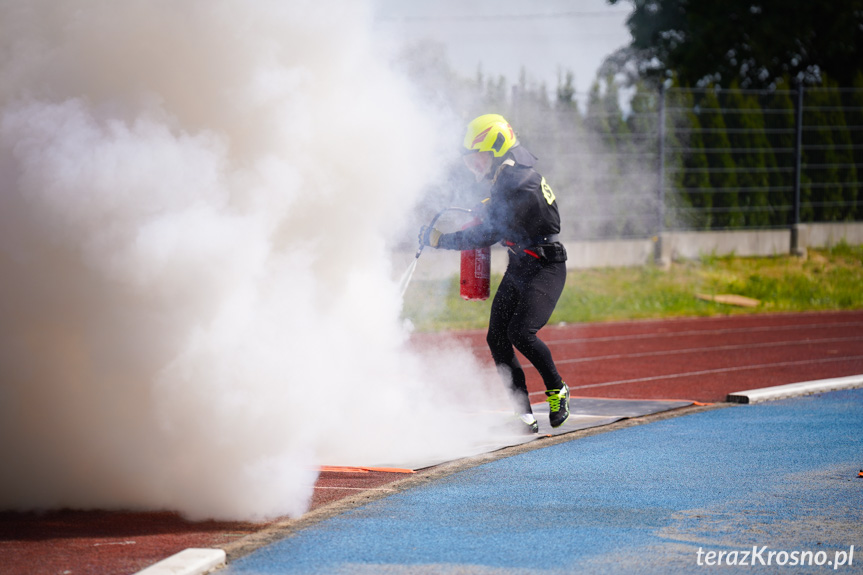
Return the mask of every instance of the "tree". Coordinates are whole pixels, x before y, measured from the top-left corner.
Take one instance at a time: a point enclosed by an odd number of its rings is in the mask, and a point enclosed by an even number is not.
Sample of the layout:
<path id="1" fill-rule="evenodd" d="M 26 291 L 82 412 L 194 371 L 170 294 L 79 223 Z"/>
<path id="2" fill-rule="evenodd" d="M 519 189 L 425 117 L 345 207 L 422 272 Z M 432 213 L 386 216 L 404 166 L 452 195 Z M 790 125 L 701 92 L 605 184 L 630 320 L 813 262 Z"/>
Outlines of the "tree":
<path id="1" fill-rule="evenodd" d="M 813 216 L 815 221 L 838 221 L 851 219 L 857 196 L 856 173 L 851 140 L 841 105 L 839 91 L 829 80 L 822 87 L 809 89 L 805 92 L 803 157 L 804 171 L 812 180 L 808 186 L 803 186 L 801 202 L 811 202 L 811 210 L 802 208 L 802 213 Z"/>
<path id="2" fill-rule="evenodd" d="M 770 187 L 770 174 L 776 171 L 776 162 L 765 133 L 764 117 L 760 106 L 755 96 L 744 92 L 732 84 L 732 89 L 724 94 L 723 102 L 724 116 L 730 142 L 734 152 L 735 164 L 738 170 L 737 182 L 740 187 L 740 204 L 743 211 L 747 227 L 767 227 L 770 222 L 768 191 Z"/>
<path id="3" fill-rule="evenodd" d="M 606 105 L 608 101 L 603 96 L 601 82 L 598 78 L 592 85 L 589 93 L 585 116 L 585 124 L 592 132 L 599 135 L 610 152 L 616 152 L 616 142 L 613 131 L 612 124 L 614 120 L 610 115 Z M 601 81 L 607 83 L 607 77 Z"/>
<path id="4" fill-rule="evenodd" d="M 658 213 L 658 182 L 654 175 L 658 169 L 659 153 L 659 132 L 658 128 L 660 95 L 658 91 L 644 82 L 637 82 L 635 86 L 636 90 L 630 102 L 630 113 L 625 117 L 630 141 L 627 147 L 630 155 L 628 162 L 627 178 L 631 192 L 638 192 L 642 198 L 640 202 L 630 207 L 630 212 L 639 211 L 649 215 L 641 221 L 638 230 L 646 235 L 655 233 L 657 221 L 651 216 Z M 670 210 L 664 210 L 666 221 L 661 224 L 663 229 L 667 228 L 670 222 L 674 221 L 675 213 Z M 673 132 L 666 134 L 665 141 L 666 149 L 677 146 Z M 666 151 L 666 165 L 677 165 L 679 158 Z M 668 188 L 668 177 L 662 184 L 664 188 L 665 206 L 669 205 Z"/>
<path id="5" fill-rule="evenodd" d="M 793 224 L 793 198 L 795 150 L 795 109 L 792 95 L 797 95 L 787 89 L 777 89 L 772 92 L 763 107 L 765 124 L 765 131 L 778 169 L 769 175 L 771 189 L 770 204 L 773 208 L 771 225 L 782 226 Z M 790 83 L 786 81 L 782 83 L 786 86 Z M 800 181 L 805 182 L 803 174 Z"/>
<path id="6" fill-rule="evenodd" d="M 577 104 L 574 99 L 575 94 L 574 79 L 574 74 L 571 70 L 567 70 L 565 77 L 565 81 L 561 81 L 560 74 L 558 75 L 557 98 L 557 103 L 558 107 L 569 109 L 573 109 L 577 108 Z"/>
<path id="7" fill-rule="evenodd" d="M 607 109 L 608 101 L 603 93 L 602 84 L 607 84 L 609 77 L 595 80 L 591 87 L 586 108 L 584 123 L 589 132 L 598 142 L 592 146 L 593 165 L 591 170 L 600 171 L 595 176 L 598 187 L 593 194 L 593 208 L 598 220 L 602 222 L 598 229 L 601 236 L 618 236 L 621 228 L 618 216 L 619 193 L 623 185 L 617 159 L 617 142 L 613 128 L 618 114 Z"/>
<path id="8" fill-rule="evenodd" d="M 849 208 L 849 213 L 856 219 L 863 218 L 863 203 L 860 196 L 860 180 L 863 175 L 863 73 L 858 73 L 853 84 L 853 88 L 842 93 L 846 112 L 845 116 L 849 129 L 853 152 L 852 160 L 856 168 L 856 180 L 853 185 L 847 188 L 847 200 L 854 203 L 853 208 Z"/>
<path id="9" fill-rule="evenodd" d="M 507 82 L 504 76 L 499 75 L 497 79 L 487 78 L 484 97 L 485 106 L 489 109 L 494 109 L 501 110 L 507 105 Z"/>
<path id="10" fill-rule="evenodd" d="M 768 88 L 785 75 L 812 85 L 820 84 L 825 74 L 843 85 L 850 85 L 863 66 L 863 0 L 835 0 L 827 4 L 808 0 L 726 0 L 722 2 L 699 2 L 687 0 L 628 0 L 635 8 L 627 22 L 633 39 L 627 52 L 643 75 L 668 77 L 673 71 L 684 85 L 703 86 L 710 84 L 728 87 L 736 79 L 743 88 Z M 625 0 L 608 0 L 611 5 Z"/>
<path id="11" fill-rule="evenodd" d="M 704 143 L 700 121 L 696 114 L 692 90 L 674 87 L 668 90 L 666 100 L 666 157 L 667 179 L 673 189 L 680 193 L 677 197 L 666 197 L 666 203 L 673 202 L 680 205 L 675 222 L 694 229 L 709 229 L 713 223 L 713 192 L 711 185 L 708 160 L 704 150 Z"/>
<path id="12" fill-rule="evenodd" d="M 709 178 L 714 197 L 713 220 L 717 228 L 735 228 L 743 225 L 743 216 L 740 210 L 738 189 L 737 170 L 734 160 L 729 150 L 731 146 L 727 133 L 719 101 L 714 89 L 708 89 L 700 102 L 698 115 L 701 126 L 704 150 L 707 155 Z"/>
<path id="13" fill-rule="evenodd" d="M 654 225 L 652 215 L 655 211 L 652 193 L 649 197 L 633 183 L 641 179 L 642 170 L 638 161 L 639 157 L 632 133 L 621 109 L 619 88 L 614 76 L 606 76 L 605 81 L 605 88 L 601 103 L 603 111 L 606 117 L 610 135 L 614 142 L 616 165 L 611 168 L 617 176 L 615 180 L 615 195 L 614 202 L 618 229 L 620 234 L 625 236 L 638 235 L 646 235 Z"/>

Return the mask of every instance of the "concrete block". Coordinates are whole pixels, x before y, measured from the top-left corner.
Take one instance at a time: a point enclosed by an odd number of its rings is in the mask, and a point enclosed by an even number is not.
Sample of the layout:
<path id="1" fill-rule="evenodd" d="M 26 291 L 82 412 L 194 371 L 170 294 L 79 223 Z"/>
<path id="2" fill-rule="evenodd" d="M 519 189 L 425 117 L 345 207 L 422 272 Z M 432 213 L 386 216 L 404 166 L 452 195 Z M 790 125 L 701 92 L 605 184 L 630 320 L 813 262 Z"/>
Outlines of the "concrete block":
<path id="1" fill-rule="evenodd" d="M 224 565 L 226 561 L 226 554 L 224 550 L 218 549 L 188 548 L 151 566 L 139 571 L 136 575 L 203 575 Z"/>
<path id="2" fill-rule="evenodd" d="M 727 397 L 728 402 L 745 404 L 794 397 L 844 389 L 849 389 L 863 387 L 863 375 L 852 376 L 811 381 L 736 392 L 731 393 Z"/>

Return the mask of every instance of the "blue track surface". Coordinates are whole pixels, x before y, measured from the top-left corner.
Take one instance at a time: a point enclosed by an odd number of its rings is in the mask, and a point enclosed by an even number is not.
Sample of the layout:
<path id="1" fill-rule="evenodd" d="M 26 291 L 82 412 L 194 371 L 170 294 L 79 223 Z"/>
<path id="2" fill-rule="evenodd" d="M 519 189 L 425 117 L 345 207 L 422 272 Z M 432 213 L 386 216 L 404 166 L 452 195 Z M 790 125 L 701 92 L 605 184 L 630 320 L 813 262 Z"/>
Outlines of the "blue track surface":
<path id="1" fill-rule="evenodd" d="M 492 574 L 515 573 L 690 573 L 705 570 L 727 573 L 863 573 L 863 478 L 856 477 L 863 466 L 863 390 L 851 390 L 801 398 L 714 410 L 596 435 L 498 460 L 339 515 L 232 563 L 227 573 L 281 573 L 411 573 Z M 716 558 L 723 551 L 722 567 L 698 566 Z M 812 565 L 790 565 L 811 560 Z M 834 570 L 833 561 L 845 562 Z"/>

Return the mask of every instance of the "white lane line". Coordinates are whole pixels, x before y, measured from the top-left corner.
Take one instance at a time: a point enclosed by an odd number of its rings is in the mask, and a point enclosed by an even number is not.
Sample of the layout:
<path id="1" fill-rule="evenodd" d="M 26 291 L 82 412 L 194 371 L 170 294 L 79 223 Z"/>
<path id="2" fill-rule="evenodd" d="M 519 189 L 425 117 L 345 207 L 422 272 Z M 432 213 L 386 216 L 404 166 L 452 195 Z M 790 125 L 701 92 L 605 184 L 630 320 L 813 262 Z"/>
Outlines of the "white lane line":
<path id="1" fill-rule="evenodd" d="M 774 326 L 761 326 L 746 328 L 730 328 L 706 330 L 689 330 L 677 332 L 643 333 L 639 334 L 565 339 L 550 339 L 542 338 L 547 345 L 560 345 L 583 344 L 598 342 L 608 342 L 665 338 L 666 339 L 673 338 L 699 336 L 722 335 L 741 333 L 749 333 L 804 330 L 855 327 L 863 327 L 863 322 L 840 322 L 832 323 Z M 470 345 L 468 349 L 482 350 L 487 349 L 486 343 Z"/>
<path id="2" fill-rule="evenodd" d="M 731 402 L 748 404 L 785 398 L 795 397 L 836 390 L 863 387 L 863 374 L 859 375 L 810 381 L 750 390 L 734 392 L 727 396 L 727 401 Z"/>
<path id="3" fill-rule="evenodd" d="M 839 323 L 811 324 L 776 326 L 761 326 L 746 328 L 730 328 L 707 330 L 691 330 L 676 332 L 646 333 L 638 334 L 567 339 L 556 339 L 544 340 L 547 344 L 567 344 L 645 339 L 684 337 L 710 335 L 721 335 L 739 333 L 749 333 L 771 331 L 793 331 L 807 329 L 822 329 L 844 327 L 858 327 L 863 326 L 863 322 L 843 322 Z"/>
<path id="4" fill-rule="evenodd" d="M 863 335 L 858 337 L 813 339 L 775 342 L 767 342 L 751 344 L 741 344 L 667 350 L 648 352 L 616 354 L 559 360 L 555 360 L 555 364 L 580 363 L 605 360 L 662 356 L 692 353 L 700 353 L 718 351 L 727 351 L 743 349 L 795 346 L 814 344 L 835 343 L 854 341 L 863 341 Z M 529 365 L 523 367 L 533 367 Z"/>
<path id="5" fill-rule="evenodd" d="M 569 386 L 570 390 L 611 386 L 681 378 L 705 375 L 711 375 L 761 369 L 798 366 L 858 360 L 863 359 L 863 355 L 855 356 L 786 362 L 782 362 L 706 370 L 695 371 L 615 381 L 577 386 Z M 545 394 L 541 391 L 531 393 L 531 395 Z"/>

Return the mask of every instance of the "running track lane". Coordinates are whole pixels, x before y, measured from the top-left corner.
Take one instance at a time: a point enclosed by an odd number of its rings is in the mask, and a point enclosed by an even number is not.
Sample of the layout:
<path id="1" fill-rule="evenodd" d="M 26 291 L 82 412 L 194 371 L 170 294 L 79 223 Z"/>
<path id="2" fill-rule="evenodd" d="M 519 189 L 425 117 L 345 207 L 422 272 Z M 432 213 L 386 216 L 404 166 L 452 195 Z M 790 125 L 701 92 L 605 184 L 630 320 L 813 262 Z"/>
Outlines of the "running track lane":
<path id="1" fill-rule="evenodd" d="M 550 345 L 560 369 L 577 396 L 718 401 L 734 391 L 809 380 L 863 374 L 863 311 L 844 312 L 742 316 L 656 321 L 642 321 L 545 327 L 540 334 Z M 219 546 L 266 527 L 262 525 L 187 522 L 171 513 L 80 511 L 57 511 L 43 514 L 0 513 L 0 573 L 7 575 L 72 572 L 76 575 L 122 575 L 132 573 L 186 547 Z M 389 482 L 401 478 L 396 474 L 323 472 L 316 486 L 313 508 L 369 490 L 385 490 Z M 466 345 L 472 346 L 478 356 L 490 362 L 483 330 L 453 334 Z M 437 334 L 414 334 L 413 343 L 421 349 L 453 336 Z M 541 384 L 534 369 L 527 368 L 530 390 L 540 392 Z M 542 401 L 538 392 L 533 401 Z"/>
<path id="2" fill-rule="evenodd" d="M 863 374 L 863 311 L 793 314 L 736 315 L 719 317 L 547 326 L 539 334 L 549 346 L 562 376 L 575 396 L 644 399 L 684 399 L 707 402 L 724 401 L 730 392 L 812 380 Z M 477 356 L 490 363 L 484 331 L 475 330 L 446 334 L 416 334 L 414 345 L 433 345 L 437 341 L 453 337 L 472 347 Z M 544 387 L 535 369 L 520 355 L 528 377 L 528 387 L 534 402 L 541 401 Z"/>

